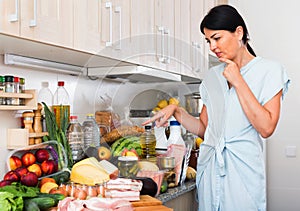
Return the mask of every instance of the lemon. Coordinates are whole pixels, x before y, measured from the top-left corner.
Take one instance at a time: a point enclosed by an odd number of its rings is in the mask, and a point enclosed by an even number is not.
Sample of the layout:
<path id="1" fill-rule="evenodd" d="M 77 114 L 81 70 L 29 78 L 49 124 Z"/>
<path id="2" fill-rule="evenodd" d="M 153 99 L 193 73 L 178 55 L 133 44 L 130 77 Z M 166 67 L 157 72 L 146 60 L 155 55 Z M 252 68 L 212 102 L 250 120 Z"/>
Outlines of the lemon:
<path id="1" fill-rule="evenodd" d="M 177 98 L 173 97 L 169 99 L 169 104 L 179 105 L 179 100 Z"/>
<path id="2" fill-rule="evenodd" d="M 158 107 L 162 109 L 168 105 L 168 101 L 166 99 L 162 99 L 164 100 L 160 100 L 157 104 L 157 108 Z"/>
<path id="3" fill-rule="evenodd" d="M 158 107 L 155 107 L 155 109 L 154 107 L 152 111 L 155 113 L 159 111 L 160 110 L 162 109 Z"/>
<path id="4" fill-rule="evenodd" d="M 203 139 L 199 137 L 197 137 L 196 140 L 196 148 L 198 149 L 203 141 Z"/>

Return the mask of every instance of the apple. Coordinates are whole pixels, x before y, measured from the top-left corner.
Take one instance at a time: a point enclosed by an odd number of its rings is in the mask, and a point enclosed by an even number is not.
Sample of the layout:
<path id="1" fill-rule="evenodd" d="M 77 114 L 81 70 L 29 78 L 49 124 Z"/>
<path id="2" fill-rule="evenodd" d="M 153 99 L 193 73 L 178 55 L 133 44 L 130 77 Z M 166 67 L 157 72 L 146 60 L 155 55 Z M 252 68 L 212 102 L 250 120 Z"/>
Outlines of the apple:
<path id="1" fill-rule="evenodd" d="M 10 168 L 12 170 L 18 169 L 17 168 L 22 166 L 22 162 L 20 158 L 16 156 L 12 156 L 9 158 L 9 162 Z"/>
<path id="2" fill-rule="evenodd" d="M 35 155 L 37 162 L 41 163 L 46 160 L 48 160 L 50 156 L 48 150 L 44 149 L 38 149 L 35 153 Z"/>
<path id="3" fill-rule="evenodd" d="M 17 172 L 20 176 L 20 177 L 24 174 L 28 173 L 28 169 L 24 166 L 18 168 L 14 171 Z"/>
<path id="4" fill-rule="evenodd" d="M 21 158 L 22 162 L 24 166 L 29 166 L 35 163 L 36 162 L 36 158 L 34 154 L 31 152 L 27 152 L 23 154 Z"/>
<path id="5" fill-rule="evenodd" d="M 13 182 L 18 182 L 20 179 L 20 175 L 14 170 L 12 170 L 10 171 L 5 174 L 3 179 L 6 180 L 15 181 Z"/>
<path id="6" fill-rule="evenodd" d="M 46 160 L 42 162 L 41 166 L 42 172 L 46 175 L 47 175 L 57 172 L 58 168 L 58 167 L 57 163 L 53 160 Z"/>
<path id="7" fill-rule="evenodd" d="M 109 148 L 102 146 L 98 148 L 98 155 L 101 161 L 102 160 L 109 160 L 111 158 L 112 154 Z"/>
<path id="8" fill-rule="evenodd" d="M 20 180 L 21 184 L 31 187 L 33 187 L 37 186 L 38 182 L 38 178 L 36 174 L 32 172 L 28 172 L 27 174 L 22 175 Z"/>
<path id="9" fill-rule="evenodd" d="M 14 181 L 8 180 L 3 180 L 1 181 L 0 182 L 0 187 L 5 187 L 3 186 L 12 185 L 10 184 Z"/>
<path id="10" fill-rule="evenodd" d="M 66 198 L 68 195 L 68 193 L 65 188 L 61 187 L 55 187 L 57 188 L 53 188 L 48 192 L 51 194 L 61 194 L 65 196 Z"/>
<path id="11" fill-rule="evenodd" d="M 35 173 L 38 177 L 41 177 L 42 175 L 42 171 L 40 165 L 36 163 L 33 164 L 27 167 L 28 171 L 31 172 Z"/>

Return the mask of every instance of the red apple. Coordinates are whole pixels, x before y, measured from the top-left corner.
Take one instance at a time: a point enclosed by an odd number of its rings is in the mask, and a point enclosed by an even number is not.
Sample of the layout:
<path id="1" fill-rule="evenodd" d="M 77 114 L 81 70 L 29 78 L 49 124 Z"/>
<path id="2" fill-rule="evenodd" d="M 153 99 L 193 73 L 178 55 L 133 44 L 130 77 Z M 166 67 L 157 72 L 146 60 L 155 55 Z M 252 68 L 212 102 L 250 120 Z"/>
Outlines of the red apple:
<path id="1" fill-rule="evenodd" d="M 24 174 L 28 173 L 28 169 L 24 166 L 18 168 L 14 171 L 17 172 L 20 176 L 20 177 Z"/>
<path id="2" fill-rule="evenodd" d="M 41 163 L 46 160 L 48 160 L 50 156 L 48 150 L 44 149 L 38 149 L 35 153 L 36 160 L 40 163 Z"/>
<path id="3" fill-rule="evenodd" d="M 27 167 L 28 171 L 31 172 L 35 173 L 38 177 L 41 177 L 42 175 L 42 171 L 40 165 L 36 163 L 33 164 Z"/>
<path id="4" fill-rule="evenodd" d="M 27 174 L 22 175 L 20 180 L 21 184 L 31 187 L 33 187 L 37 186 L 38 182 L 38 178 L 36 174 L 32 172 L 28 172 Z"/>
<path id="5" fill-rule="evenodd" d="M 12 156 L 9 158 L 9 162 L 10 168 L 12 170 L 18 169 L 17 168 L 22 166 L 22 162 L 20 158 L 16 156 Z"/>
<path id="6" fill-rule="evenodd" d="M 58 168 L 58 167 L 57 163 L 53 160 L 46 160 L 42 162 L 41 166 L 42 172 L 46 175 L 47 175 L 57 172 Z"/>
<path id="7" fill-rule="evenodd" d="M 20 175 L 14 170 L 12 170 L 10 171 L 5 174 L 3 179 L 6 180 L 15 181 L 13 182 L 18 182 L 20 179 Z"/>
<path id="8" fill-rule="evenodd" d="M 36 162 L 36 158 L 34 154 L 31 152 L 26 152 L 21 158 L 22 162 L 24 166 L 29 166 L 35 163 Z"/>
<path id="9" fill-rule="evenodd" d="M 0 182 L 0 187 L 5 187 L 3 186 L 12 185 L 10 184 L 14 181 L 8 180 L 3 180 L 1 181 Z"/>

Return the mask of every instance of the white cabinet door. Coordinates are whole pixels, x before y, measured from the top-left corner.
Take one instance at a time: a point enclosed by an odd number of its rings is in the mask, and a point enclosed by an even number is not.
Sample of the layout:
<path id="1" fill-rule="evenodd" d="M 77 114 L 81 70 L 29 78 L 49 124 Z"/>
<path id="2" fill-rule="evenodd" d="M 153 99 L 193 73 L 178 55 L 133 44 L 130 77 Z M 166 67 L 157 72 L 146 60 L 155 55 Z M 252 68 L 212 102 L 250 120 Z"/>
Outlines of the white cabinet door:
<path id="1" fill-rule="evenodd" d="M 69 47 L 73 47 L 73 0 L 23 0 L 20 5 L 21 25 L 20 36 L 26 38 L 63 46 Z"/>
<path id="2" fill-rule="evenodd" d="M 19 24 L 20 20 L 19 11 L 19 0 L 1 0 L 0 3 L 0 32 L 17 36 L 19 35 Z"/>
<path id="3" fill-rule="evenodd" d="M 101 1 L 97 0 L 90 0 L 86 1 L 78 0 L 74 0 L 74 35 L 73 33 L 74 41 L 74 47 L 75 49 L 84 51 L 97 54 L 105 47 L 101 41 Z"/>

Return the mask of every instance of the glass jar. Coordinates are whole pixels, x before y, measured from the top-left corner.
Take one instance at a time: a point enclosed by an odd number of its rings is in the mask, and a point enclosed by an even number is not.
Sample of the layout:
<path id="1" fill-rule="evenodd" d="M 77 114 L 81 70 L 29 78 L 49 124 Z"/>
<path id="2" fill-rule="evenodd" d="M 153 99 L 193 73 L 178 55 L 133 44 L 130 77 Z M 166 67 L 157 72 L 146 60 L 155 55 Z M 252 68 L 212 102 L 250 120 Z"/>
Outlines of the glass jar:
<path id="1" fill-rule="evenodd" d="M 20 78 L 18 77 L 14 77 L 14 84 L 13 82 L 14 89 L 14 93 L 20 93 L 19 85 L 20 83 Z M 20 105 L 19 98 L 14 97 L 13 99 L 12 97 L 12 105 Z"/>
<path id="2" fill-rule="evenodd" d="M 5 77 L 5 92 L 8 93 L 14 93 L 14 77 L 10 75 L 3 76 Z M 9 97 L 5 99 L 5 104 L 8 105 L 12 105 L 12 99 L 13 98 Z"/>
<path id="3" fill-rule="evenodd" d="M 25 93 L 25 78 L 20 78 L 19 88 L 19 92 L 21 93 Z M 22 105 L 25 105 L 25 98 L 20 98 L 19 102 L 21 106 Z"/>
<path id="4" fill-rule="evenodd" d="M 2 76 L 0 76 L 0 93 L 4 93 L 5 91 L 5 78 Z M 0 105 L 4 105 L 5 103 L 5 98 L 1 97 L 0 98 Z"/>
<path id="5" fill-rule="evenodd" d="M 134 178 L 139 170 L 138 163 L 138 158 L 133 156 L 122 156 L 118 158 L 118 163 L 119 175 L 120 177 L 129 178 Z"/>

